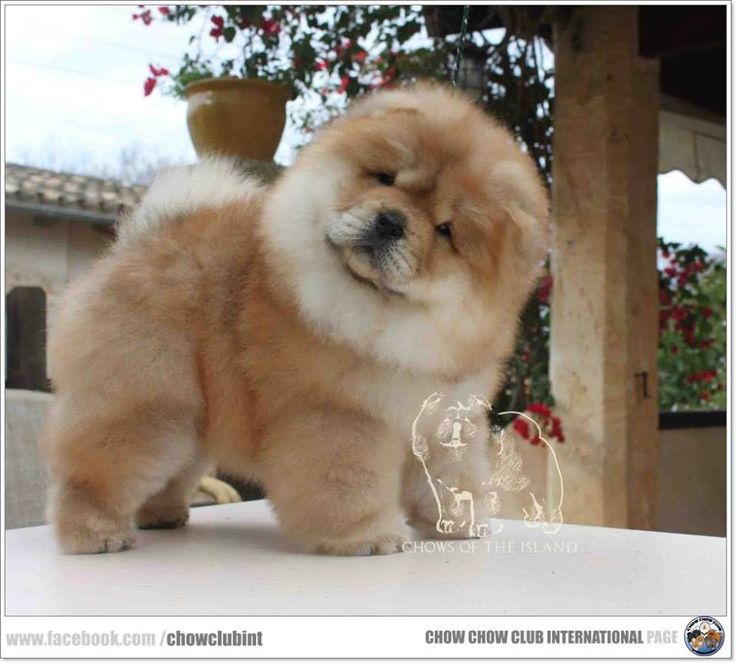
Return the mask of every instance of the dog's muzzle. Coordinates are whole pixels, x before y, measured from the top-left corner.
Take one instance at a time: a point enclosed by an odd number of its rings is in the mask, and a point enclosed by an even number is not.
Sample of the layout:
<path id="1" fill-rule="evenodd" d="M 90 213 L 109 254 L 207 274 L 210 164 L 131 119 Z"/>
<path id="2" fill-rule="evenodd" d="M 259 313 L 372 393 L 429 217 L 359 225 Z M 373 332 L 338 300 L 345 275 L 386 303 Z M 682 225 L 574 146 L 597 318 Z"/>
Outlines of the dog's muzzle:
<path id="1" fill-rule="evenodd" d="M 343 258 L 351 272 L 360 278 L 375 282 L 385 289 L 390 289 L 412 277 L 416 270 L 416 261 L 407 244 L 408 220 L 404 213 L 395 209 L 370 210 L 352 210 L 339 216 L 327 229 L 327 238 L 331 244 L 343 252 Z"/>
<path id="2" fill-rule="evenodd" d="M 379 258 L 382 253 L 389 251 L 405 237 L 407 220 L 402 212 L 390 209 L 376 212 L 373 216 L 365 220 L 353 215 L 341 219 L 330 227 L 327 234 L 330 241 L 337 246 L 352 247 Z"/>

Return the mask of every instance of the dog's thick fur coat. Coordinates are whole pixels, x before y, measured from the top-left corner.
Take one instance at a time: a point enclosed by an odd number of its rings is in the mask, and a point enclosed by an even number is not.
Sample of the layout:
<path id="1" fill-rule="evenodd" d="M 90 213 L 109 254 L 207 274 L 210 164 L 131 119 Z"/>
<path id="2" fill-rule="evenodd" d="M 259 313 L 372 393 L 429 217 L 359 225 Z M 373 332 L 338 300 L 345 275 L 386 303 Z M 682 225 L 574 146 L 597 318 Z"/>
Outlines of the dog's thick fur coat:
<path id="1" fill-rule="evenodd" d="M 547 198 L 533 165 L 509 134 L 459 94 L 440 87 L 423 86 L 375 94 L 324 130 L 269 190 L 243 177 L 226 161 L 208 160 L 198 166 L 165 172 L 154 182 L 138 209 L 121 224 L 119 239 L 97 266 L 70 289 L 50 339 L 51 374 L 57 395 L 43 438 L 53 483 L 50 514 L 63 550 L 82 553 L 120 550 L 132 544 L 132 521 L 140 527 L 178 527 L 188 520 L 187 496 L 209 463 L 262 482 L 286 533 L 309 549 L 338 554 L 394 553 L 406 538 L 405 517 L 426 536 L 437 536 L 435 505 L 411 451 L 411 425 L 425 398 L 434 391 L 464 401 L 473 393 L 493 398 L 512 347 L 518 315 L 538 273 L 546 241 Z M 405 221 L 404 234 L 384 256 L 368 255 L 360 242 L 379 212 L 396 209 Z M 463 485 L 480 485 L 490 473 L 482 444 L 461 469 Z M 451 236 L 436 229 L 451 222 Z"/>

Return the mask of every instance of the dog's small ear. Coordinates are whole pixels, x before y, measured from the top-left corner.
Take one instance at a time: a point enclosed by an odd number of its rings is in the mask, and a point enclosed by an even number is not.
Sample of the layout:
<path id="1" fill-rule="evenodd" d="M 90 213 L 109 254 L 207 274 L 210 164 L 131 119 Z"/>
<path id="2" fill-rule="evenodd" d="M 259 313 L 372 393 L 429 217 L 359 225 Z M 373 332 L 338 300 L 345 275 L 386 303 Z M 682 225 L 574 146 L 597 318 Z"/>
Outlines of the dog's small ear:
<path id="1" fill-rule="evenodd" d="M 516 232 L 519 247 L 526 256 L 536 259 L 541 259 L 549 244 L 549 200 L 547 192 L 534 166 L 530 161 L 511 160 L 496 164 L 491 173 L 500 195 L 505 201 L 505 210 Z"/>
<path id="2" fill-rule="evenodd" d="M 548 216 L 545 211 L 539 216 L 534 216 L 521 207 L 517 202 L 512 202 L 506 206 L 507 214 L 516 227 L 519 245 L 526 256 L 536 259 L 542 259 L 549 244 L 548 229 Z"/>

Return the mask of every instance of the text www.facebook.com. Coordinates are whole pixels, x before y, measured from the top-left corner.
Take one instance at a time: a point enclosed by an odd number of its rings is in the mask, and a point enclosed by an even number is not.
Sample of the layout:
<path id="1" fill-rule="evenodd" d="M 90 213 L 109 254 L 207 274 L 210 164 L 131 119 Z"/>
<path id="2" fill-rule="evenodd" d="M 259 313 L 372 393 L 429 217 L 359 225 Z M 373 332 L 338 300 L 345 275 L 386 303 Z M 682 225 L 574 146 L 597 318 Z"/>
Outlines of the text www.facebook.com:
<path id="1" fill-rule="evenodd" d="M 253 632 L 232 630 L 228 631 L 199 632 L 169 631 L 165 630 L 158 634 L 151 632 L 120 633 L 115 631 L 97 632 L 80 631 L 63 633 L 54 631 L 38 632 L 19 632 L 6 634 L 6 641 L 9 646 L 30 647 L 149 647 L 156 646 L 183 647 L 210 646 L 238 647 L 263 646 L 263 636 L 261 631 Z"/>

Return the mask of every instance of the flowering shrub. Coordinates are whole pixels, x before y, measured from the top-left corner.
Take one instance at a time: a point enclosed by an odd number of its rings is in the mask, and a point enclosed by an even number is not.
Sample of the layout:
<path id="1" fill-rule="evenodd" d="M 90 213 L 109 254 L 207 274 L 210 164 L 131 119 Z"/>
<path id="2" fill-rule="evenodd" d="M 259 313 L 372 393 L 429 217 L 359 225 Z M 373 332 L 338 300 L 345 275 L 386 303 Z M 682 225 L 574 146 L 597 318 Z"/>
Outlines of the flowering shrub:
<path id="1" fill-rule="evenodd" d="M 133 18 L 148 27 L 155 21 L 165 21 L 191 27 L 190 46 L 177 70 L 156 75 L 153 64 L 144 84 L 144 95 L 150 95 L 157 86 L 166 94 L 183 97 L 186 84 L 202 78 L 229 76 L 244 78 L 257 78 L 290 86 L 295 94 L 313 102 L 311 111 L 302 113 L 295 124 L 309 130 L 339 111 L 344 100 L 372 89 L 389 85 L 400 76 L 404 78 L 416 76 L 446 77 L 452 38 L 429 39 L 424 31 L 424 17 L 420 6 L 361 5 L 357 6 L 261 5 L 181 5 L 163 6 L 152 9 L 140 5 Z M 410 47 L 406 44 L 418 34 L 423 34 L 432 47 Z"/>
<path id="2" fill-rule="evenodd" d="M 659 240 L 660 271 L 659 276 L 659 314 L 660 342 L 658 351 L 660 410 L 715 409 L 726 409 L 726 268 L 723 260 L 714 258 L 697 246 L 684 247 L 677 243 L 668 243 Z"/>
<path id="3" fill-rule="evenodd" d="M 540 402 L 529 403 L 526 409 L 526 413 L 536 419 L 542 431 L 549 436 L 561 443 L 565 441 L 560 418 L 553 415 L 551 409 L 548 405 Z M 529 440 L 531 444 L 535 445 L 540 444 L 541 440 L 537 433 L 524 417 L 518 417 L 513 421 L 512 425 L 515 432 L 525 439 Z"/>
<path id="4" fill-rule="evenodd" d="M 659 238 L 659 321 L 660 333 L 658 353 L 659 381 L 659 410 L 664 411 L 675 410 L 726 409 L 726 269 L 723 259 L 710 256 L 701 248 L 665 242 Z M 506 383 L 494 406 L 497 411 L 522 411 L 536 419 L 542 430 L 558 442 L 564 442 L 565 438 L 560 420 L 552 414 L 553 399 L 548 376 L 550 319 L 549 302 L 553 286 L 552 278 L 548 273 L 541 280 L 523 314 L 515 353 L 509 361 Z M 524 418 L 518 417 L 511 423 L 515 432 L 533 444 L 540 443 L 532 426 Z"/>

